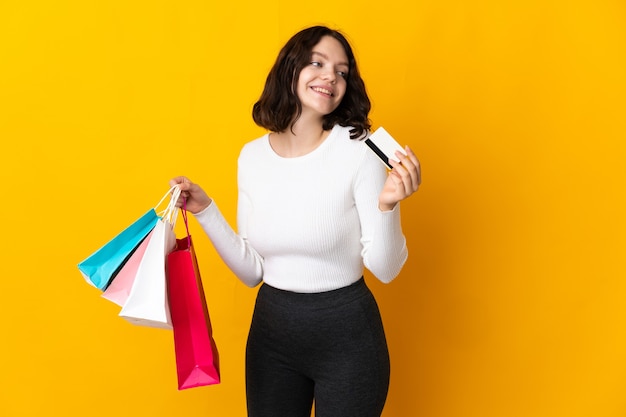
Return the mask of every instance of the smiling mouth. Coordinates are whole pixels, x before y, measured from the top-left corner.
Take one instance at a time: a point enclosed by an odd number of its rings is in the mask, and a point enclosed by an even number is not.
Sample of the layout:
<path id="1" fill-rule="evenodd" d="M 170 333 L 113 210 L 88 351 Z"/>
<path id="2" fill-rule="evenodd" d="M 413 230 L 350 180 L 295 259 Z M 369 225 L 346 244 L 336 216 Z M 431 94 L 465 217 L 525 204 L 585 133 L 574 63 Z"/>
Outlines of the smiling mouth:
<path id="1" fill-rule="evenodd" d="M 318 87 L 312 87 L 313 90 L 320 93 L 331 96 L 331 97 L 335 95 L 332 92 L 332 91 L 322 88 Z"/>

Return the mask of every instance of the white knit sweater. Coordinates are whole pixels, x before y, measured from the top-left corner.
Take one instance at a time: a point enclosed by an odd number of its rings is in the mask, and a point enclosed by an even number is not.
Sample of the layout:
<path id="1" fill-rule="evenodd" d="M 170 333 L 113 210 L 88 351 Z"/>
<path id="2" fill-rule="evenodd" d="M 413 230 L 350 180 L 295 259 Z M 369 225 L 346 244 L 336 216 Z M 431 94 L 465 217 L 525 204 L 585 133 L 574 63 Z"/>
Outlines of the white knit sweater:
<path id="1" fill-rule="evenodd" d="M 271 148 L 267 134 L 245 145 L 241 152 L 238 163 L 238 234 L 229 226 L 214 202 L 203 211 L 195 215 L 223 260 L 241 281 L 252 288 L 262 281 L 275 288 L 306 293 L 327 291 L 350 285 L 362 276 L 364 266 L 383 282 L 388 283 L 397 276 L 407 258 L 407 248 L 401 228 L 399 204 L 392 211 L 381 212 L 378 207 L 378 196 L 387 177 L 386 168 L 362 141 L 349 139 L 349 129 L 336 125 L 322 144 L 312 152 L 301 157 L 287 158 L 279 157 Z"/>

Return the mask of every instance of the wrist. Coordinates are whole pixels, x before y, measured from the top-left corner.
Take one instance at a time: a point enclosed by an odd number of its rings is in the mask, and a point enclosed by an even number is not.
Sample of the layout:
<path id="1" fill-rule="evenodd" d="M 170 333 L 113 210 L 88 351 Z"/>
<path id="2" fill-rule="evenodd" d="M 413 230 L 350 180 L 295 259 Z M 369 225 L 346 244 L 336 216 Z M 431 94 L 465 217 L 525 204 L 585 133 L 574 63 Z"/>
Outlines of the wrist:
<path id="1" fill-rule="evenodd" d="M 379 204 L 378 206 L 380 211 L 383 212 L 388 211 L 392 211 L 395 207 L 397 203 L 393 203 L 393 204 L 379 202 Z"/>
<path id="2" fill-rule="evenodd" d="M 212 201 L 210 198 L 209 201 L 207 203 L 200 206 L 199 209 L 191 212 L 193 215 L 197 215 L 205 211 L 211 206 L 212 202 Z"/>

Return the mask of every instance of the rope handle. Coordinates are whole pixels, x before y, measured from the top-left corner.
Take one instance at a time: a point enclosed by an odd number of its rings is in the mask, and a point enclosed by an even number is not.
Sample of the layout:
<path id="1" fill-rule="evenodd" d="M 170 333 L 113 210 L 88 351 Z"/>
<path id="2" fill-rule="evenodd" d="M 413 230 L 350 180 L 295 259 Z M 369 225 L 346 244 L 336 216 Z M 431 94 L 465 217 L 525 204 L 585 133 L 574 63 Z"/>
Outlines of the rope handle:
<path id="1" fill-rule="evenodd" d="M 180 187 L 178 186 L 180 185 L 176 185 L 174 186 L 168 190 L 168 191 L 161 199 L 158 204 L 154 206 L 155 210 L 159 207 L 161 206 L 164 201 L 168 196 L 168 195 L 172 194 L 175 189 Z"/>
<path id="2" fill-rule="evenodd" d="M 186 207 L 186 199 L 187 198 L 183 197 L 183 207 L 181 207 L 181 211 L 185 226 L 186 229 L 187 237 L 188 248 L 191 249 L 191 241 L 188 223 L 188 219 Z"/>
<path id="3" fill-rule="evenodd" d="M 168 204 L 164 210 L 158 213 L 159 217 L 172 225 L 174 225 L 176 221 L 178 213 L 177 209 L 176 204 L 181 195 L 180 185 L 175 185 L 166 193 L 155 207 L 155 211 L 162 205 L 166 198 L 170 195 L 170 200 Z"/>

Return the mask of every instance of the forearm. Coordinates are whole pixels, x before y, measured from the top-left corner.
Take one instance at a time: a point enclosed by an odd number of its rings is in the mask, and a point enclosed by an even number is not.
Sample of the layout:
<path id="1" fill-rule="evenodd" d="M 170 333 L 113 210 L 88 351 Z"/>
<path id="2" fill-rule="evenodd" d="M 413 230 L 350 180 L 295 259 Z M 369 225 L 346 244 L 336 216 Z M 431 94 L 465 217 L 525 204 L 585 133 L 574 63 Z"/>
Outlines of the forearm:
<path id="1" fill-rule="evenodd" d="M 248 243 L 248 242 L 237 234 L 228 223 L 219 210 L 214 201 L 206 208 L 206 209 L 194 215 L 211 241 L 216 250 L 224 262 L 239 279 L 246 285 L 253 288 L 261 282 L 263 274 L 263 259 Z"/>
<path id="2" fill-rule="evenodd" d="M 363 242 L 364 247 L 363 254 L 364 265 L 381 281 L 385 283 L 391 282 L 400 272 L 408 257 L 408 252 L 405 238 L 402 231 L 400 217 L 400 208 L 398 203 L 393 210 L 381 213 L 372 231 L 371 238 Z"/>

